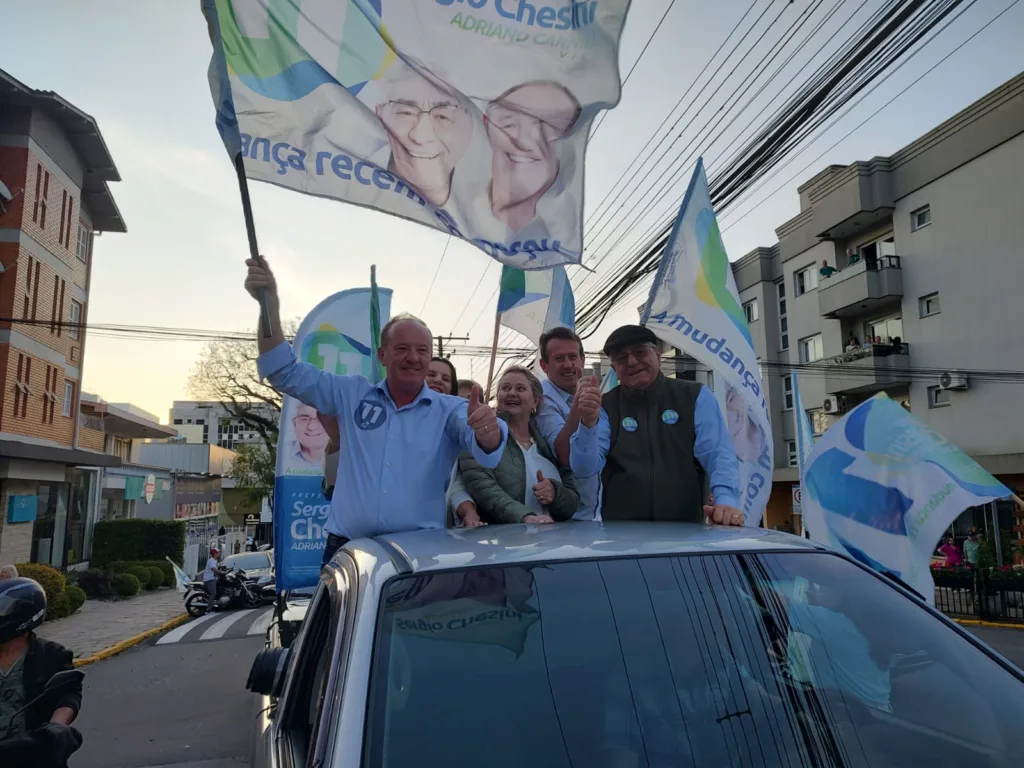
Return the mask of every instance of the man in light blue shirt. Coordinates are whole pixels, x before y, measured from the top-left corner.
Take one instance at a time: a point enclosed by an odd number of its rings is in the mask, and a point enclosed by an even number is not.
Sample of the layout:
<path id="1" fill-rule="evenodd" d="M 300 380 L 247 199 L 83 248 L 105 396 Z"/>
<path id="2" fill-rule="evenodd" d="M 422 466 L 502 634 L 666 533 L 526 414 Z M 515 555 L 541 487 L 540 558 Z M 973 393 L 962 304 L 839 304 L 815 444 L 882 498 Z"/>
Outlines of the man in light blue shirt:
<path id="1" fill-rule="evenodd" d="M 581 478 L 603 473 L 602 519 L 701 521 L 706 517 L 713 523 L 743 526 L 744 516 L 740 509 L 740 470 L 728 427 L 715 397 L 705 386 L 665 377 L 660 370 L 661 356 L 656 335 L 646 327 L 630 325 L 612 331 L 604 347 L 621 384 L 602 398 L 606 419 L 596 420 L 589 391 L 580 426 L 570 438 L 574 472 Z M 714 503 L 706 505 L 702 477 L 707 474 Z"/>
<path id="2" fill-rule="evenodd" d="M 275 389 L 337 419 L 344 452 L 339 456 L 336 487 L 325 527 L 328 534 L 324 563 L 349 539 L 417 529 L 443 528 L 445 524 L 445 486 L 458 455 L 467 450 L 485 467 L 495 468 L 501 459 L 507 431 L 492 409 L 481 403 L 478 388 L 469 400 L 434 392 L 424 384 L 432 352 L 432 335 L 423 322 L 410 316 L 397 316 L 382 328 L 378 356 L 386 371 L 386 379 L 375 386 L 362 376 L 339 376 L 298 361 L 281 331 L 276 283 L 268 266 L 250 259 L 245 287 L 255 299 L 264 290 L 273 332 L 269 338 L 259 334 L 258 371 Z"/>
<path id="3" fill-rule="evenodd" d="M 579 403 L 574 397 L 583 374 L 584 354 L 582 340 L 571 330 L 564 327 L 556 327 L 542 334 L 539 340 L 540 364 L 547 378 L 542 384 L 545 401 L 533 420 L 545 439 L 555 452 L 561 464 L 569 466 L 577 475 L 580 503 L 573 519 L 588 521 L 601 519 L 601 474 L 591 472 L 589 476 L 580 476 L 570 450 L 570 438 L 582 422 Z M 607 417 L 601 412 L 598 418 L 607 421 Z"/>

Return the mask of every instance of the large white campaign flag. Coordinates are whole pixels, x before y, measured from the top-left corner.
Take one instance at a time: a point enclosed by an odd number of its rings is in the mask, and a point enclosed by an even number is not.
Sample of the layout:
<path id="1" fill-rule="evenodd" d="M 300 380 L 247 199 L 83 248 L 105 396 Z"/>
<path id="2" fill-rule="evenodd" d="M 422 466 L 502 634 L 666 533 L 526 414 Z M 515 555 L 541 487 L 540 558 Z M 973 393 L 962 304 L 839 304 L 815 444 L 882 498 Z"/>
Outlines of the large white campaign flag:
<path id="1" fill-rule="evenodd" d="M 618 43 L 631 0 L 209 0 L 201 0 L 214 45 L 210 79 L 220 132 L 231 157 L 242 154 L 246 176 L 306 193 L 362 205 L 418 222 L 472 242 L 501 262 L 529 270 L 582 260 L 583 165 L 588 134 L 595 116 L 619 102 Z"/>
<path id="2" fill-rule="evenodd" d="M 771 492 L 773 464 L 773 443 L 769 412 L 763 389 L 758 363 L 711 201 L 703 161 L 699 160 L 685 196 L 645 307 L 642 322 L 661 339 L 704 363 L 716 373 L 715 394 L 725 414 L 741 468 L 741 503 L 748 525 L 759 526 Z"/>
<path id="3" fill-rule="evenodd" d="M 967 508 L 1011 496 L 1010 491 L 963 452 L 882 393 L 862 403 L 829 428 L 813 446 L 801 474 L 803 519 L 811 538 L 846 553 L 880 572 L 888 572 L 903 580 L 931 602 L 934 598 L 934 586 L 929 569 L 931 554 L 946 529 Z"/>

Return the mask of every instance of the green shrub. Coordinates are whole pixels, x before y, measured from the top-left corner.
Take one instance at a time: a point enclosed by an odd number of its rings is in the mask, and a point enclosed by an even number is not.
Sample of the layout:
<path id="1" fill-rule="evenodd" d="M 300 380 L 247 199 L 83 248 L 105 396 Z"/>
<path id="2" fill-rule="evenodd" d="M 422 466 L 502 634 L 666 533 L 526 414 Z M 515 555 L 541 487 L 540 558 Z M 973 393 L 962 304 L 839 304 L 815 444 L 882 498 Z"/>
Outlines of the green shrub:
<path id="1" fill-rule="evenodd" d="M 162 573 L 162 586 L 174 586 L 175 582 L 175 575 L 173 567 L 171 563 L 165 559 L 142 562 L 142 564 L 152 568 L 154 567 L 160 569 Z"/>
<path id="2" fill-rule="evenodd" d="M 82 589 L 89 599 L 100 599 L 113 597 L 114 592 L 111 582 L 112 574 L 108 571 L 96 568 L 92 568 L 77 573 L 76 582 L 77 586 Z"/>
<path id="3" fill-rule="evenodd" d="M 70 600 L 66 592 L 62 591 L 54 600 L 47 600 L 46 621 L 55 621 L 66 617 L 71 614 Z"/>
<path id="4" fill-rule="evenodd" d="M 115 593 L 121 597 L 132 597 L 139 593 L 141 586 L 138 578 L 134 575 L 130 573 L 122 573 L 114 576 L 112 580 L 112 586 Z"/>
<path id="5" fill-rule="evenodd" d="M 164 574 L 161 568 L 153 566 L 148 566 L 149 575 L 150 577 L 147 589 L 154 590 L 163 585 L 164 581 Z"/>
<path id="6" fill-rule="evenodd" d="M 44 589 L 47 599 L 47 609 L 46 620 L 52 620 L 62 618 L 67 615 L 68 604 L 64 595 L 66 580 L 64 574 L 49 565 L 31 563 L 15 564 L 20 576 L 32 579 L 39 583 Z"/>
<path id="7" fill-rule="evenodd" d="M 125 573 L 135 576 L 139 582 L 141 588 L 148 588 L 150 580 L 150 572 L 148 568 L 141 565 L 133 564 L 126 569 Z"/>
<path id="8" fill-rule="evenodd" d="M 123 560 L 117 560 L 106 564 L 105 569 L 113 573 L 125 573 L 130 566 L 137 564 L 132 562 Z"/>
<path id="9" fill-rule="evenodd" d="M 82 607 L 87 598 L 86 593 L 79 587 L 75 585 L 68 585 L 65 589 L 65 594 L 68 600 L 70 609 L 70 613 L 74 613 Z"/>
<path id="10" fill-rule="evenodd" d="M 138 519 L 102 521 L 95 523 L 93 542 L 92 564 L 98 567 L 104 567 L 119 561 L 141 562 L 162 560 L 167 556 L 179 564 L 183 562 L 185 539 L 185 521 L 170 521 Z"/>

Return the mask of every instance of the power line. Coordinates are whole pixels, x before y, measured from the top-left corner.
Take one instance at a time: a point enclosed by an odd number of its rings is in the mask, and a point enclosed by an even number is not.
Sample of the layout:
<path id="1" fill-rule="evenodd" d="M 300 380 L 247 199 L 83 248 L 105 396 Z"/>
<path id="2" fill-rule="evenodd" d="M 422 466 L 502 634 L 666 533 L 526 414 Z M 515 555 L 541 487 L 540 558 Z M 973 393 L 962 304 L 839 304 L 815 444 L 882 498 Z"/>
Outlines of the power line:
<path id="1" fill-rule="evenodd" d="M 452 236 L 449 234 L 441 256 L 429 286 L 419 313 L 421 317 L 426 309 L 427 302 L 431 293 L 452 240 Z"/>
<path id="2" fill-rule="evenodd" d="M 647 51 L 651 43 L 663 24 L 667 16 L 675 4 L 676 0 L 671 0 L 661 18 L 625 77 L 621 84 L 621 88 L 624 88 L 633 73 Z M 608 110 L 602 113 L 598 122 L 590 133 L 589 140 L 593 140 L 597 132 L 607 116 Z"/>

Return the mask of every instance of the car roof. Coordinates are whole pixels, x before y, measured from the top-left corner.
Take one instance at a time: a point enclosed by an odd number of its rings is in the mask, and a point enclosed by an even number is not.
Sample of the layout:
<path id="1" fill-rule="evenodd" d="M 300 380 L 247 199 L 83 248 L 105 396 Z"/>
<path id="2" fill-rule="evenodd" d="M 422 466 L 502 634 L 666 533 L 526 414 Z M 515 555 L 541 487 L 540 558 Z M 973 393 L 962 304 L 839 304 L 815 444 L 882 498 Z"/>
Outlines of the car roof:
<path id="1" fill-rule="evenodd" d="M 684 523 L 638 522 L 574 522 L 558 524 L 481 526 L 476 528 L 429 530 L 381 535 L 373 540 L 387 550 L 399 571 L 407 573 L 519 563 L 679 554 L 718 554 L 735 552 L 802 551 L 826 550 L 821 545 L 790 534 L 761 528 L 712 526 Z M 347 544 L 348 549 L 362 548 L 358 540 Z"/>

